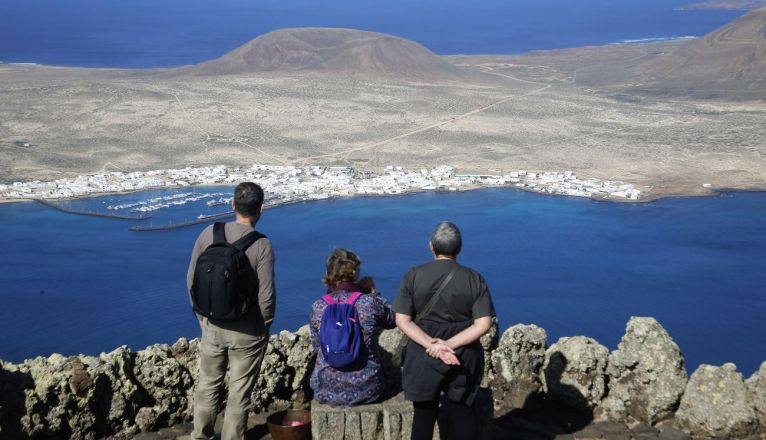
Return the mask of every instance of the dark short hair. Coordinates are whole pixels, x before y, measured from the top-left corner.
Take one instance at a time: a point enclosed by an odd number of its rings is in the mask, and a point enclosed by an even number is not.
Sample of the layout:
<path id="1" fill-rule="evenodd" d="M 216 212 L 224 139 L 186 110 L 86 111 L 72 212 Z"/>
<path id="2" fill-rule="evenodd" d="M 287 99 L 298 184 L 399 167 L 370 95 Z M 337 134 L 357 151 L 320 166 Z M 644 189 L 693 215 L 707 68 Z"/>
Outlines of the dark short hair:
<path id="1" fill-rule="evenodd" d="M 328 258 L 326 264 L 326 274 L 321 281 L 328 286 L 334 287 L 345 281 L 351 282 L 355 282 L 358 278 L 361 261 L 359 257 L 351 251 L 344 249 L 335 249 Z"/>
<path id="2" fill-rule="evenodd" d="M 445 221 L 438 224 L 434 230 L 431 236 L 430 242 L 432 246 L 433 250 L 436 255 L 440 255 L 454 257 L 458 255 L 462 247 L 462 241 L 461 234 L 456 225 L 447 221 Z"/>
<path id="3" fill-rule="evenodd" d="M 258 185 L 252 182 L 242 182 L 235 187 L 233 200 L 234 204 L 234 210 L 241 215 L 247 217 L 251 218 L 255 217 L 259 214 L 263 204 L 264 198 L 264 193 L 262 188 Z"/>

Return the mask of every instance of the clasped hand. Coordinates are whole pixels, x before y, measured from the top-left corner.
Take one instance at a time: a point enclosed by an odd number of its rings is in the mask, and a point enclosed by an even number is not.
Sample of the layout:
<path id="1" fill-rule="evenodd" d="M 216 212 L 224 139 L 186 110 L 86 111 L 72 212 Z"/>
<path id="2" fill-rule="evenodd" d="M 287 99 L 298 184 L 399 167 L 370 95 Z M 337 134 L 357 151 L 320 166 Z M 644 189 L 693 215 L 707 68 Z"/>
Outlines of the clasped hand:
<path id="1" fill-rule="evenodd" d="M 445 341 L 437 338 L 434 338 L 429 346 L 426 347 L 426 353 L 433 358 L 439 359 L 447 365 L 460 365 L 460 362 L 453 349 L 449 347 Z"/>

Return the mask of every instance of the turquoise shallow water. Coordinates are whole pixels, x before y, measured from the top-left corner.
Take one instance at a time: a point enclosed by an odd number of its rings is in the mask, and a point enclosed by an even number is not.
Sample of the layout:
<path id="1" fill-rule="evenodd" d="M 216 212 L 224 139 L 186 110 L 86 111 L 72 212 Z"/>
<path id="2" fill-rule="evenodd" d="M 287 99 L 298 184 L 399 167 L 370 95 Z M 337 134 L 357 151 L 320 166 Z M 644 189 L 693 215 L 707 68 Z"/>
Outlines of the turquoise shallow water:
<path id="1" fill-rule="evenodd" d="M 364 272 L 373 276 L 386 296 L 391 299 L 405 270 L 428 259 L 427 239 L 435 222 L 450 218 L 462 228 L 465 242 L 461 262 L 482 272 L 488 280 L 503 329 L 518 322 L 538 324 L 547 330 L 550 344 L 562 336 L 585 334 L 614 349 L 630 316 L 655 316 L 678 342 L 692 370 L 700 363 L 734 362 L 748 375 L 766 358 L 766 333 L 763 318 L 766 308 L 766 192 L 734 192 L 715 197 L 665 199 L 649 203 L 623 204 L 533 194 L 511 189 L 488 189 L 461 193 L 423 193 L 400 197 L 356 198 L 309 202 L 266 211 L 258 228 L 273 240 L 277 256 L 278 310 L 274 329 L 295 329 L 307 321 L 310 304 L 323 290 L 320 280 L 326 255 L 335 247 L 347 247 L 361 254 Z M 54 352 L 95 354 L 126 344 L 134 348 L 198 335 L 183 285 L 190 249 L 202 226 L 152 233 L 128 232 L 131 221 L 69 215 L 34 203 L 0 205 L 2 232 L 0 260 L 0 358 L 13 361 Z M 154 224 L 194 218 L 199 214 L 218 211 L 200 202 L 155 212 Z M 73 207 L 104 210 L 105 206 L 181 191 L 177 190 L 71 201 Z M 198 192 L 220 192 L 221 188 L 197 188 Z"/>

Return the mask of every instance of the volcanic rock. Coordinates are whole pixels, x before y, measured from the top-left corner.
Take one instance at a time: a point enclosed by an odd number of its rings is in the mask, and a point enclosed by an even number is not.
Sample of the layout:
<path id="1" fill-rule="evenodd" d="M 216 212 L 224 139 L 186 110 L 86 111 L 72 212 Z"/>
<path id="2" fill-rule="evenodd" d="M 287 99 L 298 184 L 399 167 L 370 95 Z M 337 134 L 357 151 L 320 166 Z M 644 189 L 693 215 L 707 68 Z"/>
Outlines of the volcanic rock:
<path id="1" fill-rule="evenodd" d="M 547 349 L 545 356 L 544 368 L 544 389 L 550 397 L 575 409 L 591 409 L 600 403 L 606 392 L 606 384 L 607 380 L 606 371 L 609 353 L 608 349 L 591 338 L 580 336 L 573 337 L 563 337 Z"/>
<path id="2" fill-rule="evenodd" d="M 761 431 L 766 432 L 766 362 L 763 362 L 760 367 L 746 382 L 750 397 L 760 424 Z"/>
<path id="3" fill-rule="evenodd" d="M 518 324 L 511 327 L 504 332 L 497 348 L 491 354 L 491 363 L 490 386 L 493 390 L 493 399 L 496 410 L 506 410 L 522 408 L 530 397 L 542 393 L 543 383 L 541 378 L 542 368 L 545 361 L 547 335 L 545 330 L 535 325 Z"/>
<path id="4" fill-rule="evenodd" d="M 751 404 L 750 397 L 742 374 L 737 372 L 735 364 L 727 363 L 720 367 L 702 364 L 692 375 L 688 383 L 675 417 L 678 425 L 687 430 L 696 436 L 706 436 L 720 438 L 741 438 L 754 432 L 757 426 L 755 410 Z"/>
<path id="5" fill-rule="evenodd" d="M 644 318 L 632 317 L 627 325 L 626 332 L 616 350 L 610 354 L 607 372 L 609 376 L 609 393 L 602 405 L 603 410 L 609 413 L 608 419 L 624 419 L 629 416 L 636 420 L 653 424 L 672 415 L 679 403 L 686 386 L 687 378 L 682 355 L 678 346 L 662 326 L 653 318 Z"/>

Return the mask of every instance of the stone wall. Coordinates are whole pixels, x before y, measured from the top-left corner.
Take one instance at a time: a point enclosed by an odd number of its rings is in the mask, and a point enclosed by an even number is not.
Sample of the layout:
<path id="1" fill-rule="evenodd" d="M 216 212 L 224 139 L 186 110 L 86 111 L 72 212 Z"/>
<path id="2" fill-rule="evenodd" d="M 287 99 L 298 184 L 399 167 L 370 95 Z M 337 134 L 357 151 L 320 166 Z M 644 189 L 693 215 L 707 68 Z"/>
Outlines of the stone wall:
<path id="1" fill-rule="evenodd" d="M 135 353 L 125 346 L 96 357 L 80 355 L 67 358 L 57 354 L 14 364 L 0 361 L 0 438 L 77 438 L 92 439 L 106 437 L 129 438 L 140 432 L 149 431 L 191 419 L 194 384 L 198 376 L 198 341 L 181 338 L 174 345 L 156 344 Z M 308 326 L 294 333 L 284 331 L 271 336 L 260 375 L 252 399 L 252 409 L 257 412 L 308 402 L 311 397 L 307 382 L 314 356 L 310 347 Z"/>
<path id="2" fill-rule="evenodd" d="M 576 416 L 568 421 L 564 430 L 577 428 L 572 420 L 614 421 L 655 425 L 670 424 L 699 437 L 740 438 L 766 431 L 766 362 L 747 381 L 732 363 L 717 367 L 702 364 L 688 379 L 680 349 L 660 324 L 652 318 L 632 318 L 617 349 L 611 352 L 595 340 L 581 336 L 562 338 L 549 346 L 544 328 L 519 324 L 507 329 L 499 339 L 496 326 L 482 341 L 486 351 L 485 384 L 493 402 L 496 422 L 512 419 L 516 415 L 531 410 Z M 197 376 L 197 340 L 181 339 L 171 346 L 159 343 L 137 352 L 124 347 L 100 355 L 66 357 L 56 354 L 15 364 L 0 361 L 0 438 L 128 438 L 139 432 L 152 430 L 191 419 L 193 387 Z M 260 412 L 310 404 L 311 394 L 308 383 L 314 356 L 310 346 L 307 326 L 294 333 L 284 331 L 271 336 L 263 366 L 253 397 L 252 411 Z M 390 365 L 390 353 L 402 335 L 394 329 L 380 335 L 381 354 L 388 372 L 391 397 L 400 391 L 398 370 Z"/>

